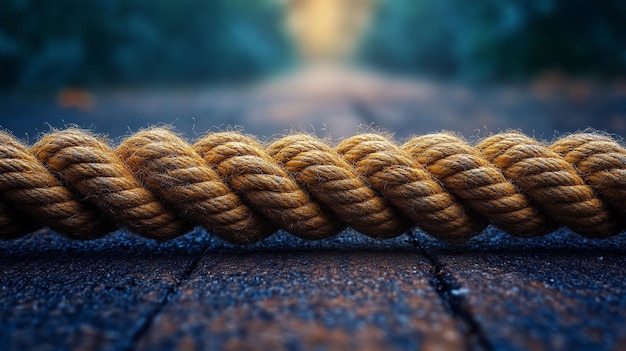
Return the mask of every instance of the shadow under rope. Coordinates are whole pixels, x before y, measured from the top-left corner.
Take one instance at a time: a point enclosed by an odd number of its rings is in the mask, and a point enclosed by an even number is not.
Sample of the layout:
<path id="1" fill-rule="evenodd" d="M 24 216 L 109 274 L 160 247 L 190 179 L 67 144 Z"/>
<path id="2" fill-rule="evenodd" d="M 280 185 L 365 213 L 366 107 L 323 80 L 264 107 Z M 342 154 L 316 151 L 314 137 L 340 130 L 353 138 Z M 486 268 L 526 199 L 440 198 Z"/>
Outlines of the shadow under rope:
<path id="1" fill-rule="evenodd" d="M 224 254 L 241 255 L 274 253 L 337 252 L 354 253 L 415 252 L 415 243 L 419 243 L 419 249 L 429 253 L 455 255 L 475 254 L 504 255 L 528 254 L 551 255 L 592 255 L 598 252 L 616 255 L 626 255 L 626 232 L 604 239 L 589 239 L 574 233 L 566 228 L 559 229 L 549 235 L 532 238 L 520 238 L 514 237 L 494 227 L 490 226 L 481 233 L 464 244 L 451 244 L 443 242 L 417 229 L 395 238 L 383 240 L 371 238 L 352 229 L 347 229 L 334 237 L 312 241 L 299 238 L 283 231 L 278 231 L 273 235 L 259 242 L 246 245 L 230 244 L 199 227 L 180 237 L 166 242 L 161 242 L 139 236 L 122 229 L 98 239 L 86 241 L 72 240 L 46 229 L 41 230 L 14 240 L 0 241 L 0 254 L 4 256 L 38 258 L 65 254 L 90 256 L 109 255 L 122 259 L 126 255 L 151 255 L 177 257 L 200 254 Z"/>

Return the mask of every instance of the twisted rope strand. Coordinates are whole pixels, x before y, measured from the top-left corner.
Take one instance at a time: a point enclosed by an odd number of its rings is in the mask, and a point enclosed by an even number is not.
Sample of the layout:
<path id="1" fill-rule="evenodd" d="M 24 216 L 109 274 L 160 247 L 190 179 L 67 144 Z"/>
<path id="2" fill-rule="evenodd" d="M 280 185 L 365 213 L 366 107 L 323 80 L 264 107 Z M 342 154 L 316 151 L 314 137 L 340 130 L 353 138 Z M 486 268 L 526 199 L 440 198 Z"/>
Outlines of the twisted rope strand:
<path id="1" fill-rule="evenodd" d="M 468 240 L 491 223 L 516 236 L 527 237 L 547 234 L 559 226 L 566 226 L 585 236 L 598 238 L 616 234 L 621 230 L 626 213 L 626 149 L 610 137 L 593 133 L 572 134 L 547 146 L 519 133 L 502 133 L 487 138 L 472 146 L 459 137 L 449 134 L 433 134 L 416 137 L 399 146 L 388 138 L 378 134 L 362 134 L 344 140 L 334 147 L 310 135 L 293 135 L 278 139 L 265 147 L 253 138 L 231 132 L 210 134 L 191 145 L 169 130 L 157 128 L 140 132 L 127 138 L 116 148 L 82 130 L 70 129 L 46 135 L 29 148 L 7 133 L 0 132 L 0 239 L 13 239 L 45 226 L 76 239 L 97 239 L 120 225 L 145 237 L 166 241 L 183 234 L 195 225 L 200 225 L 229 242 L 244 244 L 259 241 L 280 228 L 305 239 L 319 239 L 333 236 L 349 226 L 374 238 L 392 238 L 416 225 L 441 240 L 456 242 Z"/>
<path id="2" fill-rule="evenodd" d="M 122 142 L 116 151 L 119 156 L 146 188 L 162 200 L 181 211 L 182 216 L 199 224 L 221 237 L 232 242 L 243 243 L 258 241 L 275 231 L 273 224 L 263 219 L 263 217 L 243 202 L 241 198 L 230 189 L 213 169 L 191 146 L 170 131 L 162 129 L 137 133 Z"/>
<path id="3" fill-rule="evenodd" d="M 4 217 L 11 216 L 2 222 L 2 233 L 6 231 L 8 236 L 19 234 L 10 230 L 18 223 L 25 227 L 24 219 L 28 217 L 35 218 L 44 225 L 58 232 L 66 234 L 72 237 L 89 239 L 101 237 L 111 230 L 110 220 L 105 218 L 96 211 L 92 207 L 81 201 L 66 187 L 23 145 L 6 133 L 0 133 L 0 188 L 2 200 L 8 208 L 4 213 Z M 19 212 L 25 217 L 18 217 L 13 214 Z"/>
<path id="4" fill-rule="evenodd" d="M 165 239 L 183 234 L 191 228 L 174 214 L 172 210 L 164 205 L 138 181 L 117 156 L 106 144 L 79 130 L 71 129 L 62 132 L 52 133 L 45 136 L 31 148 L 31 152 L 70 189 L 83 195 L 88 202 L 96 206 L 120 224 L 141 235 Z"/>
<path id="5" fill-rule="evenodd" d="M 325 207 L 329 209 L 354 229 L 370 236 L 380 238 L 388 238 L 397 236 L 407 231 L 410 225 L 407 219 L 403 216 L 384 199 L 367 185 L 362 177 L 360 177 L 351 165 L 329 146 L 317 138 L 307 135 L 293 135 L 281 139 L 271 144 L 268 148 L 269 154 L 286 170 Z"/>
<path id="6" fill-rule="evenodd" d="M 468 207 L 481 216 L 488 219 L 496 225 L 513 235 L 529 237 L 546 234 L 553 230 L 554 226 L 549 217 L 532 204 L 529 198 L 508 179 L 503 175 L 501 170 L 490 162 L 474 148 L 461 139 L 450 134 L 433 134 L 431 135 L 414 138 L 403 145 L 403 149 L 422 165 L 443 184 L 448 191 L 456 196 Z"/>
<path id="7" fill-rule="evenodd" d="M 485 228 L 484 221 L 465 211 L 463 205 L 459 203 L 452 194 L 448 193 L 438 181 L 420 165 L 412 159 L 410 155 L 396 146 L 383 136 L 368 134 L 353 137 L 344 141 L 338 145 L 337 149 L 347 161 L 354 165 L 358 173 L 367 179 L 370 185 L 392 203 L 421 228 L 438 238 L 462 240 Z"/>
<path id="8" fill-rule="evenodd" d="M 598 196 L 591 186 L 586 184 L 575 167 L 553 151 L 543 146 L 538 142 L 524 135 L 513 133 L 503 133 L 488 138 L 478 143 L 475 147 L 491 162 L 503 170 L 504 176 L 513 181 L 551 216 L 560 223 L 583 235 L 591 237 L 602 237 L 615 232 L 619 223 L 611 212 L 608 203 Z"/>
<path id="9" fill-rule="evenodd" d="M 218 173 L 234 191 L 273 222 L 290 232 L 303 238 L 316 239 L 333 236 L 342 230 L 344 226 L 316 203 L 312 201 L 308 193 L 301 189 L 288 173 L 276 164 L 257 141 L 239 134 L 231 133 L 217 133 L 206 136 L 192 146 L 204 159 L 207 163 L 213 165 Z"/>

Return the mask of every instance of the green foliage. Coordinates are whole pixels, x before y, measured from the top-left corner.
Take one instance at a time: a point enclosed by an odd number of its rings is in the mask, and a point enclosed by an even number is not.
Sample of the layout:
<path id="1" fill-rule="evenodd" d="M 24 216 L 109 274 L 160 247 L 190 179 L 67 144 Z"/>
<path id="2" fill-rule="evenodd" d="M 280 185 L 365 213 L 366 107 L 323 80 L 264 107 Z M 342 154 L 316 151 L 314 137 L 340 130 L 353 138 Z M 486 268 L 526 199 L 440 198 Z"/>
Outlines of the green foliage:
<path id="1" fill-rule="evenodd" d="M 256 76 L 275 69 L 289 60 L 287 44 L 280 28 L 280 9 L 272 3 L 263 1 L 193 0 L 38 0 L 5 0 L 0 7 L 0 85 L 5 87 L 40 88 L 54 88 L 70 84 L 86 85 L 109 84 L 193 83 L 210 80 L 241 79 Z"/>
<path id="2" fill-rule="evenodd" d="M 544 0 L 522 1 L 485 0 L 481 1 L 449 0 L 426 1 L 404 0 L 381 1 L 377 22 L 364 46 L 362 56 L 364 60 L 387 69 L 391 68 L 401 72 L 412 72 L 452 78 L 467 78 L 473 80 L 499 80 L 522 79 L 546 69 L 559 69 L 570 73 L 609 77 L 626 74 L 626 1 L 612 0 L 591 2 L 584 0 Z"/>

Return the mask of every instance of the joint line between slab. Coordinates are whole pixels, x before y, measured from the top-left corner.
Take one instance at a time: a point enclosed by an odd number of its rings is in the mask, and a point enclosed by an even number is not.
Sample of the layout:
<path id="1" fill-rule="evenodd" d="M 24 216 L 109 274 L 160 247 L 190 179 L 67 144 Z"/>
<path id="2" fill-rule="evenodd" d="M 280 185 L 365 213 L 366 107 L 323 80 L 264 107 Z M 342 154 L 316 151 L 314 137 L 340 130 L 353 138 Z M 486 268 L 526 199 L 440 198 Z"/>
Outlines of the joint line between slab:
<path id="1" fill-rule="evenodd" d="M 185 281 L 187 281 L 192 274 L 196 269 L 202 259 L 206 254 L 210 247 L 207 245 L 202 252 L 194 259 L 175 284 L 166 289 L 165 295 L 156 308 L 147 315 L 144 321 L 138 329 L 132 336 L 128 345 L 123 349 L 126 351 L 130 351 L 134 350 L 137 343 L 141 338 L 152 326 L 154 321 L 166 307 L 171 300 L 170 299 L 179 289 Z"/>
<path id="2" fill-rule="evenodd" d="M 452 277 L 450 273 L 445 270 L 442 264 L 421 245 L 414 231 L 409 232 L 411 244 L 430 262 L 434 269 L 433 275 L 430 281 L 433 288 L 438 295 L 444 307 L 455 321 L 459 324 L 465 335 L 466 346 L 468 350 L 480 350 L 489 351 L 493 349 L 480 325 L 473 316 L 470 310 L 467 308 L 462 296 L 455 294 L 453 290 L 459 290 L 458 284 Z"/>

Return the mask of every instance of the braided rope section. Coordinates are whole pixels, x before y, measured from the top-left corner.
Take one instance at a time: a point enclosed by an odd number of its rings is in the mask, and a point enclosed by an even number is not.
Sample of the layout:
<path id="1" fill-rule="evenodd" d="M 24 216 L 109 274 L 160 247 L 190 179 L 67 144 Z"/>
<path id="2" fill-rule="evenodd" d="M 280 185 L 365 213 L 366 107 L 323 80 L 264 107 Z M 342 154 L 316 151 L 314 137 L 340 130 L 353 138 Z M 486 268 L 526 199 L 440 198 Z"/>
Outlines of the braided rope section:
<path id="1" fill-rule="evenodd" d="M 335 146 L 310 135 L 291 135 L 265 145 L 251 137 L 232 132 L 209 134 L 191 145 L 167 129 L 152 129 L 133 134 L 114 149 L 103 140 L 83 130 L 69 129 L 45 135 L 30 148 L 7 133 L 0 132 L 0 239 L 14 239 L 44 226 L 74 239 L 91 239 L 103 236 L 121 226 L 148 238 L 168 240 L 188 232 L 193 226 L 200 225 L 229 242 L 244 244 L 258 241 L 281 229 L 306 239 L 319 239 L 336 235 L 348 226 L 374 238 L 393 238 L 416 226 L 439 239 L 451 242 L 465 242 L 491 223 L 513 235 L 527 237 L 547 234 L 561 225 L 587 237 L 600 238 L 616 234 L 622 229 L 626 211 L 626 149 L 609 136 L 593 133 L 573 134 L 546 145 L 519 133 L 501 133 L 482 140 L 473 146 L 457 136 L 442 133 L 416 137 L 399 146 L 383 135 L 361 134 L 344 140 Z"/>

